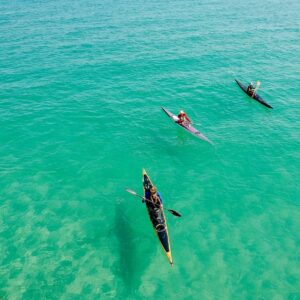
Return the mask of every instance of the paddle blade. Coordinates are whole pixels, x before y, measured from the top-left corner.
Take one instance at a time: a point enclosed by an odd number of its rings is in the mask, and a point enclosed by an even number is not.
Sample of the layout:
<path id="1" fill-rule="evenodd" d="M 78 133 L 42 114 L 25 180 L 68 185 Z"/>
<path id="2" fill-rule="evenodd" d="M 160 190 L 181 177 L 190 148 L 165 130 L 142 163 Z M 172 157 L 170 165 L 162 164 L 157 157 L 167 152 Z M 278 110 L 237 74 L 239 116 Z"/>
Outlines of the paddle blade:
<path id="1" fill-rule="evenodd" d="M 169 212 L 174 215 L 178 217 L 181 217 L 181 214 L 174 210 L 170 209 L 168 209 Z"/>
<path id="2" fill-rule="evenodd" d="M 126 191 L 131 194 L 133 195 L 137 195 L 138 194 L 134 191 L 130 189 L 126 188 Z"/>
<path id="3" fill-rule="evenodd" d="M 261 82 L 259 81 L 258 80 L 255 88 L 255 90 L 258 90 L 260 86 Z"/>

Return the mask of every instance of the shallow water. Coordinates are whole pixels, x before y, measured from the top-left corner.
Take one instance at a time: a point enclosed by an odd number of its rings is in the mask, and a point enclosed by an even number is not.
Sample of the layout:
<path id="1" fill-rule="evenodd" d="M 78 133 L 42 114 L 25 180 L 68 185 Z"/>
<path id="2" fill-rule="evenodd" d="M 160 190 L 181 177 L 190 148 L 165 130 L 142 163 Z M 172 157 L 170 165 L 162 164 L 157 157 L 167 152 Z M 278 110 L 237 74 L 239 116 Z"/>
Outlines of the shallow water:
<path id="1" fill-rule="evenodd" d="M 299 49 L 299 2 L 293 0 L 284 5 L 278 1 L 243 3 L 233 0 L 225 2 L 171 1 L 145 3 L 141 1 L 29 1 L 0 2 L 0 127 L 0 200 L 0 299 L 7 299 L 145 299 L 167 298 L 172 299 L 300 299 L 299 230 L 300 223 L 299 200 L 299 145 L 299 78 L 300 72 Z M 145 210 L 139 199 L 124 192 L 127 186 L 142 194 L 141 175 L 143 166 L 164 197 L 165 206 L 180 211 L 184 217 L 180 219 L 167 214 L 174 264 L 171 269 L 153 232 Z M 183 108 L 200 130 L 214 142 L 213 146 L 195 138 L 173 124 L 161 110 L 161 105 L 176 113 Z M 261 80 L 259 94 L 275 108 L 269 110 L 245 95 L 234 82 L 235 77 L 245 82 Z"/>

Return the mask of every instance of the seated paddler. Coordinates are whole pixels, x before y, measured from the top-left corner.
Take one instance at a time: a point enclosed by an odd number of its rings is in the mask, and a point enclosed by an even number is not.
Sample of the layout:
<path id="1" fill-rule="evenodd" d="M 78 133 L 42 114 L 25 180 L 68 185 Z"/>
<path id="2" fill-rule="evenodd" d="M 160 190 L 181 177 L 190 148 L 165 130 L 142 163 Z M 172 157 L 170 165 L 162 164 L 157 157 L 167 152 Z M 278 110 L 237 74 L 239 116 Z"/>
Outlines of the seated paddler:
<path id="1" fill-rule="evenodd" d="M 190 119 L 187 115 L 182 109 L 178 114 L 178 119 L 177 123 L 181 124 L 184 123 L 190 123 L 190 124 L 192 123 Z"/>
<path id="2" fill-rule="evenodd" d="M 155 186 L 152 186 L 150 190 L 146 190 L 145 196 L 147 200 L 148 199 L 154 204 L 158 206 L 160 206 L 163 202 L 161 194 L 158 192 Z"/>
<path id="3" fill-rule="evenodd" d="M 255 91 L 255 88 L 252 82 L 248 85 L 247 89 L 247 93 L 250 95 L 254 95 Z"/>

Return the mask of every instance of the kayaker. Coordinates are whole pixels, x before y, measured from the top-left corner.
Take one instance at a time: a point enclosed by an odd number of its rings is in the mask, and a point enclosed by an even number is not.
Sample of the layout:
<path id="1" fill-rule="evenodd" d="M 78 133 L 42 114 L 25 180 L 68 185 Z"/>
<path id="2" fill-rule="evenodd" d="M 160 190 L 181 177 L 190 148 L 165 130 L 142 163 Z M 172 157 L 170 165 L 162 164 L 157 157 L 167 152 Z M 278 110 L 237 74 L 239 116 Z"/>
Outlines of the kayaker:
<path id="1" fill-rule="evenodd" d="M 186 123 L 191 123 L 189 124 L 193 123 L 191 121 L 187 115 L 182 109 L 178 114 L 178 119 L 177 123 L 179 124 Z"/>
<path id="2" fill-rule="evenodd" d="M 253 96 L 255 92 L 255 88 L 252 82 L 248 85 L 247 89 L 247 93 L 252 96 L 252 94 Z"/>
<path id="3" fill-rule="evenodd" d="M 162 198 L 160 194 L 157 190 L 155 186 L 152 186 L 151 189 L 146 191 L 145 196 L 148 199 L 154 204 L 158 206 L 159 208 L 162 202 L 163 202 Z"/>

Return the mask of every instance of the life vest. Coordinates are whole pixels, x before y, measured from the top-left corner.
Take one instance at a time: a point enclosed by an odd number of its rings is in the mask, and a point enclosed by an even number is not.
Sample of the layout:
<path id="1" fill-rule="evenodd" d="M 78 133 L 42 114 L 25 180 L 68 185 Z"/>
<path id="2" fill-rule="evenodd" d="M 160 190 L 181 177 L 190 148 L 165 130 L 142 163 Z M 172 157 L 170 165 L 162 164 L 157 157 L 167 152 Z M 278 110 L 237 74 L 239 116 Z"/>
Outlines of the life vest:
<path id="1" fill-rule="evenodd" d="M 186 113 L 182 114 L 178 114 L 178 119 L 182 122 L 186 120 Z"/>

